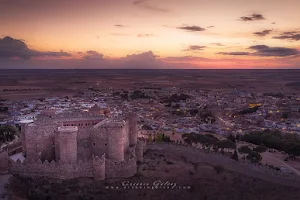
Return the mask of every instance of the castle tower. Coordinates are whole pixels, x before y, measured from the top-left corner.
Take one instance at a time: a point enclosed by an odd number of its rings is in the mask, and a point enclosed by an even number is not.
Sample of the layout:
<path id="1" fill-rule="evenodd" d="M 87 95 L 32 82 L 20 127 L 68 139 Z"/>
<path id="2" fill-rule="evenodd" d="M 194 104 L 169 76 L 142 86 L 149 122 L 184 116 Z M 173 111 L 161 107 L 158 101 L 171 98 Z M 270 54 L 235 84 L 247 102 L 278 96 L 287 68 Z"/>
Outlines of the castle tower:
<path id="1" fill-rule="evenodd" d="M 127 120 L 129 128 L 129 145 L 136 145 L 137 143 L 138 130 L 137 123 L 137 116 L 132 113 L 127 115 Z"/>
<path id="2" fill-rule="evenodd" d="M 123 121 L 119 121 L 121 122 L 110 122 L 104 125 L 108 135 L 108 158 L 114 161 L 118 161 L 117 162 L 125 160 L 124 159 L 124 134 L 126 130 L 125 127 L 125 122 Z"/>
<path id="3" fill-rule="evenodd" d="M 61 126 L 62 127 L 58 127 L 56 141 L 56 160 L 60 160 L 62 162 L 74 163 L 77 162 L 77 135 L 78 127 L 74 126 L 75 127 L 71 127 Z"/>
<path id="4" fill-rule="evenodd" d="M 26 156 L 26 159 L 31 160 L 37 160 L 39 159 L 43 161 L 47 160 L 50 161 L 54 159 L 55 155 L 54 147 L 53 149 L 55 131 L 57 130 L 57 125 L 53 118 L 46 115 L 38 115 L 37 119 L 32 123 L 26 124 L 21 127 L 21 135 L 23 152 Z"/>

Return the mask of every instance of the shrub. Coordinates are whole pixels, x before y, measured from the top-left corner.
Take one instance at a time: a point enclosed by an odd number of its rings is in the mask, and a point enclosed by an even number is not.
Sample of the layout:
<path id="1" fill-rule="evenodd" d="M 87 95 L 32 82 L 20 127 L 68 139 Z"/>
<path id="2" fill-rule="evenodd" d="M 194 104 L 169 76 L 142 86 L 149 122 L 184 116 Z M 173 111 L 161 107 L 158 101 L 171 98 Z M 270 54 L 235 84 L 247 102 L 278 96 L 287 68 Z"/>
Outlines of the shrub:
<path id="1" fill-rule="evenodd" d="M 268 148 L 264 146 L 260 145 L 262 146 L 258 146 L 255 148 L 253 150 L 259 153 L 263 153 L 263 152 L 267 151 Z"/>

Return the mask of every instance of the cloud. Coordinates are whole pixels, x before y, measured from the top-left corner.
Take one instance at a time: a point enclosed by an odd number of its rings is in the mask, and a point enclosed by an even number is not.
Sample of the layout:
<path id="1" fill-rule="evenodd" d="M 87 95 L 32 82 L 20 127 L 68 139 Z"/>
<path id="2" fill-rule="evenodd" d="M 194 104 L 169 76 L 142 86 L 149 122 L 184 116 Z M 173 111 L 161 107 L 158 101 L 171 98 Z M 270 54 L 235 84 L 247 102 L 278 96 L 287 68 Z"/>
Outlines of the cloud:
<path id="1" fill-rule="evenodd" d="M 0 59 L 15 59 L 13 58 L 28 60 L 26 59 L 30 59 L 34 57 L 68 57 L 72 55 L 70 54 L 62 51 L 62 50 L 58 52 L 44 51 L 40 51 L 29 49 L 27 45 L 25 44 L 23 40 L 15 39 L 11 37 L 7 36 L 1 39 L 0 37 Z"/>
<path id="2" fill-rule="evenodd" d="M 138 5 L 143 3 L 147 1 L 150 1 L 148 0 L 136 0 L 132 3 L 135 5 Z"/>
<path id="3" fill-rule="evenodd" d="M 152 33 L 150 34 L 139 34 L 136 36 L 141 38 L 144 37 L 154 37 L 154 34 Z"/>
<path id="4" fill-rule="evenodd" d="M 188 31 L 195 32 L 205 31 L 206 29 L 199 26 L 188 26 L 184 25 L 184 26 L 177 27 L 177 29 L 179 29 Z"/>
<path id="5" fill-rule="evenodd" d="M 249 16 L 244 16 L 240 17 L 240 20 L 245 21 L 251 21 L 264 20 L 265 19 L 263 15 L 259 14 L 253 14 Z"/>
<path id="6" fill-rule="evenodd" d="M 127 60 L 134 61 L 140 60 L 147 61 L 152 61 L 156 59 L 158 57 L 151 51 L 147 51 L 149 52 L 145 52 L 138 54 L 134 54 L 128 55 L 123 59 Z"/>
<path id="7" fill-rule="evenodd" d="M 212 45 L 219 46 L 226 46 L 224 44 L 220 43 L 211 43 Z"/>
<path id="8" fill-rule="evenodd" d="M 220 52 L 216 54 L 226 55 L 239 56 L 250 55 L 250 53 L 248 52 Z"/>
<path id="9" fill-rule="evenodd" d="M 209 26 L 206 28 L 214 28 L 216 26 Z"/>
<path id="10" fill-rule="evenodd" d="M 88 60 L 91 59 L 102 59 L 104 58 L 103 54 L 98 53 L 97 51 L 90 50 L 88 51 L 87 51 L 83 57 L 83 58 Z"/>
<path id="11" fill-rule="evenodd" d="M 263 59 L 243 58 L 207 58 L 192 56 L 162 57 L 161 57 L 150 51 L 128 55 L 120 58 L 111 58 L 106 56 L 101 59 L 84 59 L 84 56 L 89 55 L 103 55 L 95 51 L 91 50 L 86 52 L 78 52 L 76 57 L 68 59 L 58 59 L 60 58 L 42 60 L 38 59 L 26 60 L 11 60 L 7 59 L 1 60 L 0 67 L 2 69 L 211 69 L 222 68 L 226 69 L 230 68 L 247 69 L 252 69 L 256 68 L 260 69 L 269 68 L 279 68 L 283 69 L 288 68 L 299 68 L 299 61 L 300 57 L 282 57 L 270 59 L 268 58 Z M 264 44 L 256 47 L 254 49 L 263 49 L 267 47 Z"/>
<path id="12" fill-rule="evenodd" d="M 118 33 L 112 33 L 109 35 L 120 36 L 129 36 L 131 34 Z"/>
<path id="13" fill-rule="evenodd" d="M 252 53 L 252 55 L 257 56 L 267 57 L 271 56 L 276 57 L 281 57 L 294 56 L 299 55 L 299 51 L 297 49 L 281 47 L 271 47 L 264 45 L 257 45 L 253 46 L 250 46 L 249 49 L 257 51 L 254 53 Z"/>
<path id="14" fill-rule="evenodd" d="M 204 50 L 205 47 L 206 49 L 206 46 L 192 45 L 191 45 L 186 49 L 183 51 L 199 51 Z"/>
<path id="15" fill-rule="evenodd" d="M 256 51 L 252 53 L 248 52 L 220 52 L 216 54 L 218 54 L 236 56 L 241 56 L 246 55 L 251 56 L 270 57 L 283 57 L 294 56 L 298 56 L 300 53 L 297 49 L 281 47 L 271 47 L 264 45 L 256 45 L 254 46 L 250 46 L 248 49 Z"/>
<path id="16" fill-rule="evenodd" d="M 124 28 L 127 27 L 127 26 L 119 24 L 117 24 L 113 26 L 120 28 Z"/>
<path id="17" fill-rule="evenodd" d="M 211 59 L 199 57 L 193 56 L 180 56 L 174 57 L 170 56 L 172 57 L 166 57 L 161 59 L 167 62 L 180 62 L 178 63 L 182 62 L 201 61 L 207 61 Z"/>
<path id="18" fill-rule="evenodd" d="M 188 64 L 184 66 L 178 63 L 171 63 L 165 62 L 165 60 L 156 55 L 151 51 L 147 51 L 149 52 L 144 52 L 136 54 L 130 54 L 122 58 L 112 61 L 114 67 L 120 68 L 139 69 L 174 69 L 182 67 L 188 67 L 186 68 L 192 67 L 196 68 L 198 66 Z"/>
<path id="19" fill-rule="evenodd" d="M 300 32 L 294 31 L 290 31 L 292 32 L 284 32 L 278 36 L 274 36 L 273 38 L 275 39 L 279 39 L 286 40 L 284 39 L 298 41 L 300 40 Z"/>
<path id="20" fill-rule="evenodd" d="M 271 30 L 264 30 L 260 32 L 254 32 L 253 34 L 257 36 L 263 37 L 271 33 L 273 31 Z"/>
<path id="21" fill-rule="evenodd" d="M 151 1 L 149 0 L 135 0 L 132 4 L 139 7 L 152 11 L 157 12 L 165 12 L 163 13 L 169 12 L 169 10 L 162 8 L 151 5 L 150 6 L 147 2 Z"/>

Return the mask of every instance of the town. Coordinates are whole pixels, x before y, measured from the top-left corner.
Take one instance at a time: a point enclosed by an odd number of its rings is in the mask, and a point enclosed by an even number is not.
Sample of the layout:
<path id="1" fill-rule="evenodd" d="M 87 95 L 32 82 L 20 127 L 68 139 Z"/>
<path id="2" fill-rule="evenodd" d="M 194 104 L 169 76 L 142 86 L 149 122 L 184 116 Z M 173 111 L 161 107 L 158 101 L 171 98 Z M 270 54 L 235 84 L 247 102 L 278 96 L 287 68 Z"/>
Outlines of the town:
<path id="1" fill-rule="evenodd" d="M 119 184 L 126 180 L 130 182 L 140 182 L 139 177 L 143 177 L 146 185 L 143 190 L 151 189 L 149 179 L 156 181 L 174 181 L 178 190 L 191 191 L 193 187 L 199 187 L 198 183 L 190 184 L 193 178 L 199 177 L 206 183 L 203 178 L 208 175 L 218 179 L 219 174 L 234 173 L 226 175 L 228 179 L 237 173 L 244 179 L 249 177 L 274 184 L 280 179 L 280 184 L 291 187 L 299 185 L 300 170 L 299 166 L 300 108 L 300 97 L 294 86 L 290 87 L 288 82 L 284 85 L 270 82 L 276 87 L 268 89 L 269 85 L 251 84 L 247 86 L 241 85 L 238 80 L 231 80 L 226 84 L 217 84 L 208 70 L 208 76 L 197 81 L 197 75 L 180 77 L 180 72 L 188 75 L 194 71 L 170 72 L 168 76 L 162 76 L 154 72 L 140 71 L 140 78 L 131 79 L 131 71 L 126 71 L 121 74 L 117 71 L 108 72 L 104 75 L 88 74 L 81 77 L 73 76 L 71 72 L 59 74 L 56 70 L 47 72 L 54 75 L 53 79 L 31 81 L 27 82 L 28 78 L 23 77 L 11 86 L 9 80 L 1 87 L 0 118 L 1 141 L 0 161 L 0 169 L 3 179 L 10 194 L 15 194 L 15 188 L 19 187 L 19 180 L 30 185 L 40 184 L 47 189 L 50 179 L 69 181 L 74 180 L 85 183 L 86 178 L 97 181 L 94 190 L 90 191 L 94 196 L 95 190 L 104 189 L 113 191 L 117 188 L 125 188 L 121 185 L 116 186 L 98 185 L 114 179 L 121 180 L 113 183 Z M 200 170 L 199 165 L 212 166 L 212 171 Z M 38 72 L 35 76 L 46 76 L 46 73 Z M 53 195 L 61 197 L 58 191 L 52 191 Z M 173 173 L 172 180 L 166 179 Z M 9 194 L 1 192 L 5 198 Z M 134 196 L 136 188 L 132 186 Z M 151 74 L 157 76 L 151 79 Z M 31 190 L 24 189 L 25 193 Z M 201 87 L 195 87 L 198 83 Z"/>

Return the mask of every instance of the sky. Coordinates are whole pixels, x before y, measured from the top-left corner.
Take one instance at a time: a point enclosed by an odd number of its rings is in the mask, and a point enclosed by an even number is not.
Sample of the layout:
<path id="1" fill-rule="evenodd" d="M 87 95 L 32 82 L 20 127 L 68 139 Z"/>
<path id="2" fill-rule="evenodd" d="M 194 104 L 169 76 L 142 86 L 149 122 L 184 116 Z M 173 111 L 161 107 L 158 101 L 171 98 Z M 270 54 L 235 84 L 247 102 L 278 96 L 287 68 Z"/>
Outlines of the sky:
<path id="1" fill-rule="evenodd" d="M 208 69 L 248 69 L 267 68 L 300 69 L 300 0 L 208 0 L 74 0 L 0 0 L 0 69 L 29 68 L 94 68 L 130 68 L 134 69 L 155 68 L 175 69 L 179 68 Z"/>

